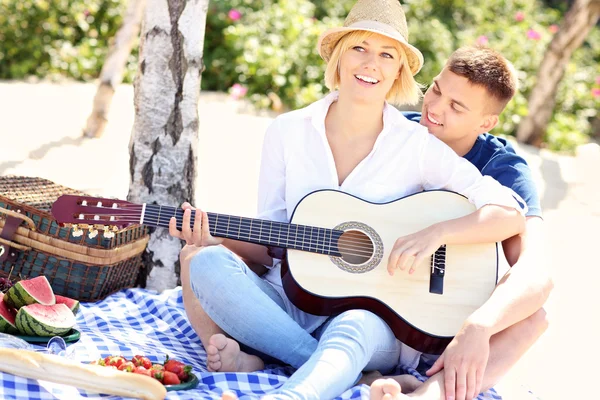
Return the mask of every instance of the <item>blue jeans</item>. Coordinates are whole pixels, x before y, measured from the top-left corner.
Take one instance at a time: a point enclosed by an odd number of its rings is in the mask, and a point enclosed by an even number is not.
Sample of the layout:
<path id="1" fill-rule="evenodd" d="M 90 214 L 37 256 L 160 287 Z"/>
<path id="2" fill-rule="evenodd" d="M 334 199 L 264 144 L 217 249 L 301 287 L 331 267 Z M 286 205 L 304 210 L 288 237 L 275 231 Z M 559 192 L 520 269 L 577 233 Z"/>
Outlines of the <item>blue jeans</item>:
<path id="1" fill-rule="evenodd" d="M 241 259 L 222 246 L 211 246 L 200 251 L 191 262 L 190 269 L 191 286 L 207 315 L 229 335 L 241 343 L 299 369 L 276 392 L 277 398 L 306 399 L 329 399 L 338 396 L 355 384 L 364 370 L 391 371 L 398 363 L 401 346 L 386 323 L 374 314 L 364 310 L 351 310 L 332 318 L 316 330 L 313 336 L 301 327 L 291 316 L 278 292 L 270 284 L 251 271 Z"/>

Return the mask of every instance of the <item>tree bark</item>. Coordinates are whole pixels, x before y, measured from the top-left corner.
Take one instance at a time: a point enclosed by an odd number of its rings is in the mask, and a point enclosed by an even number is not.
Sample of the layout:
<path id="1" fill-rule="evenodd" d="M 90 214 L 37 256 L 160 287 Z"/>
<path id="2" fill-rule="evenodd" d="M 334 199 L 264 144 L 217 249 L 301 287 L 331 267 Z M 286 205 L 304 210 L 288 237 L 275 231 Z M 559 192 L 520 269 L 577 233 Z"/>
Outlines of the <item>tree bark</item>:
<path id="1" fill-rule="evenodd" d="M 529 100 L 529 112 L 519 125 L 517 132 L 517 139 L 522 142 L 540 147 L 542 143 L 546 128 L 552 116 L 556 100 L 556 94 L 558 86 L 564 74 L 567 65 L 572 54 L 583 42 L 600 17 L 600 0 L 576 0 L 566 14 L 562 24 L 549 45 L 537 74 L 537 82 L 532 90 Z"/>
<path id="2" fill-rule="evenodd" d="M 203 46 L 206 16 L 209 0 L 154 0 L 148 3 L 142 25 L 139 66 L 134 85 L 135 119 L 129 148 L 130 154 L 130 185 L 128 199 L 136 203 L 151 203 L 179 207 L 185 200 L 194 204 L 195 185 L 197 174 L 198 114 L 201 74 L 203 67 Z M 160 291 L 174 287 L 178 284 L 179 266 L 178 256 L 182 246 L 182 241 L 171 237 L 166 229 L 157 229 L 152 232 L 144 258 L 146 271 L 139 283 L 143 286 Z"/>
<path id="3" fill-rule="evenodd" d="M 138 35 L 145 5 L 147 0 L 130 0 L 122 25 L 115 36 L 115 41 L 108 54 L 100 74 L 100 81 L 97 92 L 94 99 L 92 112 L 88 118 L 86 125 L 82 133 L 86 137 L 101 137 L 104 131 L 107 121 L 110 105 L 117 86 L 122 82 L 124 70 L 133 45 L 134 40 Z"/>

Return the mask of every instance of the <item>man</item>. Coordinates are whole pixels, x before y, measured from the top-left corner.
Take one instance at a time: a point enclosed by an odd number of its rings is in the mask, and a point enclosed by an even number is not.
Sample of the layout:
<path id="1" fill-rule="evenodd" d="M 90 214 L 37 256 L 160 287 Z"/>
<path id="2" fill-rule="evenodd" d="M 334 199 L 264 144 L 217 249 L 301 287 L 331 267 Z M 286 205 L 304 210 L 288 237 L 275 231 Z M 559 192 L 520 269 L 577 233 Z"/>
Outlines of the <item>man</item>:
<path id="1" fill-rule="evenodd" d="M 422 113 L 404 113 L 406 117 L 427 127 L 431 133 L 443 141 L 459 155 L 471 162 L 485 175 L 491 176 L 520 195 L 528 205 L 526 233 L 503 241 L 504 254 L 511 268 L 500 280 L 490 299 L 468 318 L 459 332 L 443 353 L 426 373 L 430 378 L 418 389 L 408 396 L 413 398 L 459 400 L 475 398 L 477 394 L 490 388 L 506 373 L 546 330 L 548 324 L 543 306 L 552 288 L 552 283 L 543 256 L 542 224 L 540 203 L 529 168 L 508 142 L 487 133 L 497 125 L 499 115 L 517 90 L 517 77 L 511 64 L 497 52 L 483 47 L 464 47 L 453 53 L 426 93 L 423 102 Z M 386 393 L 392 394 L 392 398 L 404 398 L 397 383 L 390 379 L 376 381 L 372 386 L 372 399 L 380 399 Z M 424 355 L 421 361 L 432 361 L 433 357 Z"/>

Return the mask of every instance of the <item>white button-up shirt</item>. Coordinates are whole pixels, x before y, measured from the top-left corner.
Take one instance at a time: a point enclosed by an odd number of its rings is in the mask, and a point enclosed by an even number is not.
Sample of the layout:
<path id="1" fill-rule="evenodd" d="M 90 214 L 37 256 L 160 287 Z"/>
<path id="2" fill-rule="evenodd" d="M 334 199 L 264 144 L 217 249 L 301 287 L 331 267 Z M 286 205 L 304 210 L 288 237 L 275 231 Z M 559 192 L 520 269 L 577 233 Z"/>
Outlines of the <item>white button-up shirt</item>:
<path id="1" fill-rule="evenodd" d="M 334 92 L 305 108 L 278 116 L 269 127 L 264 138 L 258 189 L 258 218 L 284 222 L 289 222 L 298 202 L 309 193 L 322 189 L 340 190 L 370 202 L 380 203 L 387 202 L 424 190 L 437 189 L 447 189 L 465 195 L 478 209 L 488 204 L 502 205 L 526 212 L 516 199 L 520 198 L 512 190 L 501 185 L 491 177 L 482 175 L 470 162 L 459 156 L 449 147 L 430 133 L 420 124 L 408 120 L 393 106 L 385 104 L 383 115 L 383 128 L 376 141 L 371 152 L 357 165 L 340 186 L 333 155 L 326 136 L 325 119 L 330 106 L 338 97 L 338 93 Z M 273 268 L 267 273 L 266 278 L 290 305 L 282 289 L 279 264 L 276 260 Z"/>

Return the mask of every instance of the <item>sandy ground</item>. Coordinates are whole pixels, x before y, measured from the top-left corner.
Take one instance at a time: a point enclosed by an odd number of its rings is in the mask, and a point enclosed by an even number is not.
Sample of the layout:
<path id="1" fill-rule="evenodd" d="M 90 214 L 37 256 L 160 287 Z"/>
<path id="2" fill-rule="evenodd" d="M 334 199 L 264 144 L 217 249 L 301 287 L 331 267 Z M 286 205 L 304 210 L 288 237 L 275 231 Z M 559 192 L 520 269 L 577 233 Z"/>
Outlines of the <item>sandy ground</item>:
<path id="1" fill-rule="evenodd" d="M 598 301 L 594 294 L 600 266 L 595 249 L 598 244 L 600 224 L 600 180 L 596 174 L 600 171 L 600 148 L 595 144 L 582 147 L 575 158 L 521 146 L 520 150 L 531 165 L 542 199 L 548 236 L 547 249 L 555 281 L 555 289 L 546 307 L 552 319 L 551 328 L 519 363 L 504 381 L 509 388 L 522 383 L 542 399 L 587 399 L 596 398 L 594 361 L 600 354 L 592 340 L 600 337 Z M 128 185 L 128 146 L 133 119 L 133 88 L 126 85 L 120 87 L 115 95 L 106 132 L 101 139 L 84 139 L 80 134 L 91 108 L 95 85 L 65 83 L 61 84 L 2 82 L 0 86 L 0 174 L 26 175 L 43 177 L 64 185 L 102 196 L 126 197 Z M 200 135 L 199 168 L 197 199 L 205 210 L 252 216 L 254 212 L 257 175 L 262 136 L 271 119 L 240 112 L 240 104 L 229 100 L 224 94 L 202 93 L 200 108 Z"/>

